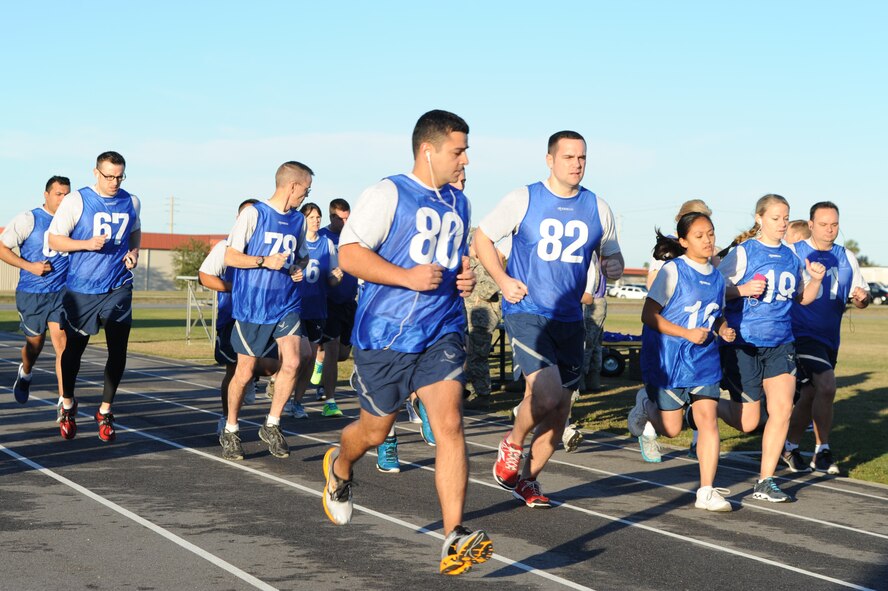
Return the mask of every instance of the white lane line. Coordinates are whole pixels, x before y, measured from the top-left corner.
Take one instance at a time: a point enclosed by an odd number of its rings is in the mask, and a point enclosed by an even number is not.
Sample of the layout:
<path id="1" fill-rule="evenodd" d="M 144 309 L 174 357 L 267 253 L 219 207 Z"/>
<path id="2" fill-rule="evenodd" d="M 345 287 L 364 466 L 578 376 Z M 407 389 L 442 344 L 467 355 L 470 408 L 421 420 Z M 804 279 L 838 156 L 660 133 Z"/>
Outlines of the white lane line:
<path id="1" fill-rule="evenodd" d="M 750 560 L 861 591 L 875 591 L 873 589 L 810 571 L 753 554 L 700 540 L 626 519 L 606 514 L 563 502 L 552 502 L 555 506 L 572 510 L 631 527 L 636 527 L 646 531 Z M 127 427 L 120 423 L 116 423 L 117 427 L 163 444 L 222 464 L 293 488 L 316 497 L 323 496 L 320 491 L 305 486 L 242 464 L 233 463 L 216 456 L 134 428 Z M 494 559 L 532 574 L 542 577 L 570 588 L 585 590 L 589 588 L 517 561 L 509 559 L 498 554 L 493 554 Z M 441 541 L 445 537 L 438 533 L 355 503 L 354 509 L 394 524 L 400 525 L 418 533 L 431 536 Z M 327 445 L 332 445 L 326 440 L 284 430 L 285 433 Z M 498 485 L 470 477 L 472 483 L 496 490 L 502 490 Z M 408 462 L 400 463 L 435 473 L 434 468 Z M 37 398 L 41 402 L 54 406 L 53 402 Z M 167 402 L 171 404 L 191 408 L 176 402 Z M 253 425 L 259 425 L 252 421 L 243 421 Z M 87 417 L 86 413 L 78 413 Z"/>
<path id="2" fill-rule="evenodd" d="M 0 444 L 0 451 L 20 462 L 74 490 L 100 504 L 116 512 L 185 549 L 233 575 L 256 588 L 265 591 L 279 591 L 276 587 L 270 585 L 226 561 L 154 523 L 94 492 L 68 479 L 22 455 Z"/>
<path id="3" fill-rule="evenodd" d="M 119 431 L 127 431 L 163 444 L 219 463 L 227 467 L 232 468 L 291 487 L 320 499 L 323 495 L 321 491 L 259 470 L 246 465 L 225 460 L 218 456 L 207 453 L 132 427 L 127 427 L 122 423 L 115 421 L 115 428 Z M 577 583 L 504 556 L 495 552 L 491 558 L 507 565 L 578 591 L 596 591 L 591 588 Z M 439 533 L 355 503 L 353 509 L 406 528 L 414 532 L 430 536 L 443 542 L 444 536 Z M 322 439 L 302 435 L 284 430 L 285 433 L 297 436 L 330 446 L 334 444 Z M 202 410 L 182 404 L 161 399 L 155 399 L 170 404 L 194 410 Z M 33 400 L 55 407 L 55 402 L 32 396 Z M 14 455 L 29 463 L 24 458 L 0 445 L 0 450 Z M 241 422 L 257 426 L 262 424 L 241 419 Z M 91 418 L 86 412 L 77 412 L 80 417 Z M 95 383 L 78 378 L 78 382 Z M 117 506 L 108 501 L 114 510 L 118 510 Z M 150 396 L 127 392 L 133 394 L 154 399 Z M 130 513 L 123 508 L 119 508 L 125 514 Z M 71 482 L 79 490 L 83 488 Z M 210 411 L 201 411 L 216 415 Z M 120 388 L 118 392 L 126 392 Z"/>

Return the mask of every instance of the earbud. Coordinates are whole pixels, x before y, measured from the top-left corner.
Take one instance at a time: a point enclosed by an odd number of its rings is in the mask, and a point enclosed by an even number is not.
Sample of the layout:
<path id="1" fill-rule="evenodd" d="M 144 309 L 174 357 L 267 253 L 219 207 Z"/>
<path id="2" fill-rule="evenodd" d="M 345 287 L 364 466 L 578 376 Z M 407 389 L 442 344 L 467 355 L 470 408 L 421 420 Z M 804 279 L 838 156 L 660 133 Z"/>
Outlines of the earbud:
<path id="1" fill-rule="evenodd" d="M 430 150 L 426 150 L 425 152 L 427 160 L 428 161 L 430 162 Z"/>

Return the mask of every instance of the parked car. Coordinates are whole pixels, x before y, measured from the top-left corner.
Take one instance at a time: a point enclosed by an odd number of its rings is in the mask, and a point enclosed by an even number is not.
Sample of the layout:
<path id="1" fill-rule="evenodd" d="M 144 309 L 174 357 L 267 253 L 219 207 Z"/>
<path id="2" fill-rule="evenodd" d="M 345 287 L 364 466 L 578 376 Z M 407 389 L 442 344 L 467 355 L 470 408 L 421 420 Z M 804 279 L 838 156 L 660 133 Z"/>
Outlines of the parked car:
<path id="1" fill-rule="evenodd" d="M 638 285 L 623 285 L 616 289 L 615 297 L 623 299 L 644 299 L 648 296 L 648 291 L 646 287 Z"/>
<path id="2" fill-rule="evenodd" d="M 875 282 L 870 282 L 869 285 L 870 292 L 873 304 L 880 305 L 888 303 L 888 288 L 883 284 Z"/>

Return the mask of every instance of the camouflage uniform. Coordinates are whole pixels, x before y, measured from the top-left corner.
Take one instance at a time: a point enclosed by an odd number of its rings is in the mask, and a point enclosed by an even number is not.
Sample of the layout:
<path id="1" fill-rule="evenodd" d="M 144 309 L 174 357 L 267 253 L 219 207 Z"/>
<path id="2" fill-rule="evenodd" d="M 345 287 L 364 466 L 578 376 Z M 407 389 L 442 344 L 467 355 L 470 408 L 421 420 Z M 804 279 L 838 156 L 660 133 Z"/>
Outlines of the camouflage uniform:
<path id="1" fill-rule="evenodd" d="M 592 305 L 583 305 L 585 336 L 583 360 L 583 377 L 586 389 L 598 389 L 600 385 L 600 374 L 602 359 L 602 341 L 604 325 L 607 311 L 607 302 L 605 297 L 594 297 Z"/>
<path id="2" fill-rule="evenodd" d="M 488 358 L 492 345 L 493 334 L 502 320 L 499 288 L 484 268 L 476 258 L 470 258 L 470 264 L 476 276 L 476 285 L 471 295 L 465 299 L 468 321 L 466 373 L 476 395 L 480 397 L 489 396 L 491 392 L 491 379 Z"/>

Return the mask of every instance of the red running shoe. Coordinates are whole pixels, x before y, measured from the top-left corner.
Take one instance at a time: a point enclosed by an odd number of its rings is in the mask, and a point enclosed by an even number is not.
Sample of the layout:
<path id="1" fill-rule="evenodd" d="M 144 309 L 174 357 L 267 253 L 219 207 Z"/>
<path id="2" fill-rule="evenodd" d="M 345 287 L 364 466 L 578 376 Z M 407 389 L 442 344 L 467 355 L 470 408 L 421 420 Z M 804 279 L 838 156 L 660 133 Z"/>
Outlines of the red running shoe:
<path id="1" fill-rule="evenodd" d="M 508 433 L 499 446 L 497 459 L 493 467 L 493 475 L 496 482 L 502 487 L 509 490 L 514 490 L 518 482 L 518 473 L 523 447 L 508 443 Z"/>
<path id="2" fill-rule="evenodd" d="M 103 415 L 100 411 L 97 411 L 94 418 L 98 424 L 98 435 L 101 440 L 105 442 L 113 442 L 117 436 L 113 426 L 114 417 L 110 411 L 106 414 Z"/>
<path id="3" fill-rule="evenodd" d="M 518 483 L 513 493 L 516 498 L 524 502 L 529 507 L 552 507 L 550 499 L 542 493 L 539 483 L 535 480 L 521 479 Z"/>
<path id="4" fill-rule="evenodd" d="M 62 438 L 68 440 L 72 439 L 76 436 L 77 430 L 76 419 L 78 404 L 76 399 L 74 399 L 72 409 L 64 409 L 62 405 L 58 407 L 57 416 L 57 420 Z"/>

